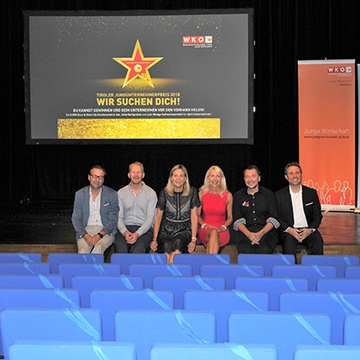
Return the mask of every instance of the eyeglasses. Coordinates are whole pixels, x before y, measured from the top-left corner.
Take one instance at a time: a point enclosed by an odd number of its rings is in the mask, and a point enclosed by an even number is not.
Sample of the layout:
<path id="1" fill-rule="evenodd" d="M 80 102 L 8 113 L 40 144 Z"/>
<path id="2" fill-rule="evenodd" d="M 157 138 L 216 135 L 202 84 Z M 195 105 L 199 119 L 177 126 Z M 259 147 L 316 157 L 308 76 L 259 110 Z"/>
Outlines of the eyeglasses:
<path id="1" fill-rule="evenodd" d="M 96 179 L 100 180 L 104 180 L 104 176 L 100 176 L 93 174 L 90 173 L 89 175 L 95 180 Z"/>

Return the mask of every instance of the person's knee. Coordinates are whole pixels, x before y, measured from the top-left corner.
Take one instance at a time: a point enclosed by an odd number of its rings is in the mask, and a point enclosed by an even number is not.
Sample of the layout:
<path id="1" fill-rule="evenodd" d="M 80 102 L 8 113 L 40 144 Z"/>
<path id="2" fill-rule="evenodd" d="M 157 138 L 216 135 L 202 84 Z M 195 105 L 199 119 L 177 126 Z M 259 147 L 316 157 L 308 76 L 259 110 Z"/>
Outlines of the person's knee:
<path id="1" fill-rule="evenodd" d="M 117 253 L 127 253 L 128 251 L 126 242 L 125 245 L 123 242 L 116 240 L 115 243 L 115 249 Z"/>

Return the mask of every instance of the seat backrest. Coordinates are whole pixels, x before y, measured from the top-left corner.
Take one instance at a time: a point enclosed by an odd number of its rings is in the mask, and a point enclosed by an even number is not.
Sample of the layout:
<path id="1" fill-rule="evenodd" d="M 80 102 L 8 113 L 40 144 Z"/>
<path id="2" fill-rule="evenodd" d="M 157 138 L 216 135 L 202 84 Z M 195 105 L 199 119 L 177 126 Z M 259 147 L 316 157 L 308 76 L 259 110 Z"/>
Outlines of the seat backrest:
<path id="1" fill-rule="evenodd" d="M 300 345 L 296 347 L 294 360 L 340 360 L 355 360 L 359 359 L 360 351 L 360 346 L 334 345 L 325 345 L 321 346 L 313 345 Z"/>
<path id="2" fill-rule="evenodd" d="M 246 277 L 238 277 L 235 281 L 235 289 L 243 291 L 266 291 L 269 295 L 269 310 L 274 311 L 279 311 L 279 297 L 281 292 L 290 291 L 308 291 L 308 279 L 293 279 L 287 278 L 265 277 L 252 278 Z"/>
<path id="3" fill-rule="evenodd" d="M 149 289 L 135 290 L 116 290 L 107 289 L 103 290 L 93 290 L 90 295 L 90 304 L 91 308 L 100 310 L 103 322 L 103 339 L 106 341 L 114 341 L 114 317 L 117 310 L 124 309 L 135 310 L 146 309 L 154 310 L 165 309 L 174 309 L 174 294 L 169 291 L 154 291 Z"/>
<path id="4" fill-rule="evenodd" d="M 187 360 L 191 359 L 202 360 L 239 360 L 243 359 L 262 360 L 277 360 L 277 353 L 275 345 L 246 345 L 223 343 L 199 344 L 168 344 L 162 343 L 153 345 L 150 352 L 150 360 Z"/>
<path id="5" fill-rule="evenodd" d="M 225 279 L 217 277 L 210 278 L 202 277 L 195 275 L 196 276 L 184 277 L 154 277 L 153 282 L 153 290 L 168 290 L 173 292 L 175 297 L 175 309 L 184 309 L 184 295 L 185 291 L 192 290 L 203 290 L 207 291 L 218 290 L 225 290 Z"/>
<path id="6" fill-rule="evenodd" d="M 293 265 L 287 266 L 275 265 L 273 266 L 272 275 L 274 277 L 287 277 L 292 279 L 299 278 L 303 278 L 308 280 L 309 284 L 309 291 L 315 291 L 317 287 L 317 283 L 318 279 L 323 278 L 336 278 L 336 269 L 334 266 L 318 265 Z"/>
<path id="7" fill-rule="evenodd" d="M 92 290 L 109 289 L 126 289 L 130 290 L 143 288 L 143 279 L 140 277 L 132 277 L 123 275 L 113 276 L 102 276 L 83 275 L 79 276 L 73 276 L 72 279 L 71 287 L 80 291 L 80 303 L 82 308 L 86 308 L 90 307 L 90 294 Z"/>
<path id="8" fill-rule="evenodd" d="M 346 266 L 345 269 L 345 275 L 343 275 L 347 278 L 360 278 L 360 266 Z"/>
<path id="9" fill-rule="evenodd" d="M 253 265 L 260 265 L 264 267 L 264 276 L 271 276 L 272 272 L 272 267 L 275 265 L 295 265 L 295 258 L 293 255 L 275 254 L 238 254 L 238 264 Z"/>
<path id="10" fill-rule="evenodd" d="M 306 265 L 327 265 L 336 267 L 336 272 L 337 276 L 342 277 L 344 276 L 346 267 L 349 266 L 359 265 L 359 257 L 355 255 L 303 255 L 301 260 L 301 264 Z"/>
<path id="11" fill-rule="evenodd" d="M 136 360 L 135 348 L 133 344 L 127 344 L 115 342 L 104 342 L 100 341 L 96 342 L 92 341 L 17 341 L 9 348 L 9 360 L 16 360 L 43 359 L 45 358 L 55 360 L 77 360 L 81 359 L 92 360 L 106 359 L 107 360 Z"/>
<path id="12" fill-rule="evenodd" d="M 356 313 L 360 311 L 360 293 L 353 293 L 327 292 L 310 291 L 308 292 L 284 293 L 280 294 L 280 311 L 303 312 L 314 312 L 327 314 L 331 317 L 332 325 L 331 344 L 335 345 L 339 345 L 343 344 L 343 331 L 345 315 L 349 313 Z"/>
<path id="13" fill-rule="evenodd" d="M 78 290 L 68 289 L 61 289 L 57 288 L 49 289 L 40 288 L 36 289 L 30 288 L 24 288 L 20 289 L 12 288 L 0 288 L 0 312 L 8 308 L 75 308 L 80 306 L 80 299 Z M 4 335 L 4 331 L 0 325 L 0 335 Z M 3 347 L 1 340 L 0 341 L 0 349 L 4 348 Z"/>
<path id="14" fill-rule="evenodd" d="M 262 312 L 269 310 L 269 295 L 265 292 L 246 292 L 233 290 L 217 291 L 201 291 L 191 290 L 184 293 L 184 310 L 201 311 L 212 311 L 215 313 L 217 322 L 217 342 L 228 342 L 228 317 L 231 311 L 243 311 Z"/>
<path id="15" fill-rule="evenodd" d="M 229 315 L 229 342 L 241 344 L 273 344 L 277 347 L 278 360 L 284 360 L 293 359 L 297 344 L 308 344 L 321 345 L 330 344 L 331 330 L 331 320 L 329 315 L 321 314 L 306 314 L 282 312 L 275 312 L 253 313 L 245 312 L 239 313 L 235 312 Z M 313 360 L 318 359 L 314 356 Z"/>
<path id="16" fill-rule="evenodd" d="M 346 345 L 360 346 L 360 314 L 359 314 L 350 313 L 345 315 L 344 326 L 344 334 L 343 343 Z"/>
<path id="17" fill-rule="evenodd" d="M 17 340 L 62 340 L 66 341 L 83 340 L 91 340 L 102 341 L 101 328 L 101 317 L 99 311 L 92 309 L 76 309 L 72 308 L 54 309 L 28 309 L 18 308 L 16 309 L 5 309 L 0 314 L 0 327 L 2 331 L 3 349 L 6 358 L 9 351 L 9 347 Z"/>
<path id="18" fill-rule="evenodd" d="M 129 274 L 129 266 L 133 264 L 153 264 L 151 265 L 160 264 L 167 264 L 167 259 L 165 254 L 159 254 L 157 253 L 145 254 L 113 253 L 110 258 L 110 262 L 114 264 L 121 264 L 122 274 L 127 275 Z"/>
<path id="19" fill-rule="evenodd" d="M 205 264 L 212 265 L 225 265 L 230 264 L 230 254 L 178 254 L 174 256 L 174 264 L 179 265 L 181 264 L 184 265 L 188 264 L 192 266 L 192 271 L 193 275 L 200 275 L 200 267 Z"/>
<path id="20" fill-rule="evenodd" d="M 42 274 L 34 275 L 18 275 L 0 275 L 0 288 L 54 288 L 52 287 L 59 288 L 63 288 L 63 277 L 57 274 L 53 274 L 41 275 Z"/>
<path id="21" fill-rule="evenodd" d="M 76 263 L 61 263 L 58 267 L 58 273 L 63 276 L 64 282 L 64 287 L 71 287 L 71 281 L 74 275 L 95 275 L 99 276 L 114 275 L 121 275 L 121 268 L 119 264 L 112 264 L 96 263 L 90 264 L 80 263 L 82 264 Z"/>
<path id="22" fill-rule="evenodd" d="M 24 263 L 22 262 L 35 263 L 41 263 L 42 261 L 42 254 L 40 253 L 27 253 L 17 252 L 15 253 L 0 253 L 0 263 L 4 262 L 5 263 L 13 263 L 17 262 Z"/>
<path id="23" fill-rule="evenodd" d="M 320 291 L 325 291 L 342 292 L 359 293 L 360 291 L 360 278 L 358 279 L 344 278 L 322 279 L 322 278 L 317 280 L 317 290 Z"/>
<path id="24" fill-rule="evenodd" d="M 33 289 L 29 288 L 25 289 L 20 289 L 0 288 L 0 312 L 6 308 L 55 308 L 78 307 L 80 306 L 80 300 L 79 291 L 72 289 Z"/>
<path id="25" fill-rule="evenodd" d="M 200 275 L 204 277 L 224 277 L 225 281 L 226 290 L 231 290 L 235 288 L 235 279 L 238 277 L 259 277 L 264 276 L 264 270 L 263 266 L 259 265 L 244 265 L 231 264 L 227 265 L 202 265 L 200 269 Z"/>
<path id="26" fill-rule="evenodd" d="M 146 360 L 150 359 L 150 351 L 153 344 L 161 342 L 162 343 L 215 343 L 215 315 L 210 312 L 200 312 L 173 310 L 127 310 L 119 310 L 115 316 L 115 335 L 116 341 L 134 343 L 137 351 L 137 359 Z"/>
<path id="27" fill-rule="evenodd" d="M 33 263 L 25 262 L 21 263 L 20 262 L 16 263 L 0 263 L 0 275 L 18 274 L 21 275 L 32 275 L 41 274 L 43 275 L 50 274 L 50 267 L 48 263 Z"/>
<path id="28" fill-rule="evenodd" d="M 155 265 L 145 264 L 134 264 L 129 266 L 129 275 L 132 276 L 142 277 L 144 281 L 144 288 L 152 288 L 153 284 L 153 278 L 156 276 L 176 276 L 174 277 L 181 276 L 192 276 L 192 269 L 191 265 L 186 265 L 164 264 Z"/>
<path id="29" fill-rule="evenodd" d="M 90 254 L 68 253 L 50 253 L 48 256 L 48 262 L 50 265 L 50 269 L 51 273 L 58 273 L 59 264 L 64 263 L 86 263 L 90 264 L 97 263 L 104 263 L 104 254 Z"/>

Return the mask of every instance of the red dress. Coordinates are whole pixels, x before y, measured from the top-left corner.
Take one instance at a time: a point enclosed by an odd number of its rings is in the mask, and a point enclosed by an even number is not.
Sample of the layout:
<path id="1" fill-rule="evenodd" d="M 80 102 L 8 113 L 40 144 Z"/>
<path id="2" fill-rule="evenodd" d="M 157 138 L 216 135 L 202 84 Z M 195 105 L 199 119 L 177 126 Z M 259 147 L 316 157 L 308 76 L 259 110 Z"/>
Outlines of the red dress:
<path id="1" fill-rule="evenodd" d="M 224 224 L 227 218 L 227 198 L 230 192 L 226 191 L 221 195 L 208 192 L 204 193 L 201 200 L 202 210 L 201 216 L 204 223 L 218 227 Z M 224 231 L 219 232 L 220 242 L 220 246 L 223 246 L 229 243 L 230 238 L 230 234 L 228 228 Z M 207 233 L 210 229 L 209 228 L 203 229 L 200 226 L 198 232 L 199 239 L 202 244 L 206 246 Z"/>

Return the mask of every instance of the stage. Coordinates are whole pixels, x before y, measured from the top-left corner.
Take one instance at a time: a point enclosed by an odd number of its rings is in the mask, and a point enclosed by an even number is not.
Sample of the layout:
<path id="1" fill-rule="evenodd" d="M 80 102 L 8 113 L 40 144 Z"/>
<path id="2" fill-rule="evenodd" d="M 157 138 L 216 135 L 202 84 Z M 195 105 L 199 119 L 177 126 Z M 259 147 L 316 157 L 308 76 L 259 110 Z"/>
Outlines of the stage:
<path id="1" fill-rule="evenodd" d="M 20 204 L 1 206 L 1 218 L 0 223 L 1 235 L 0 252 L 22 252 L 41 253 L 45 262 L 48 254 L 54 252 L 76 252 L 75 237 L 71 221 L 72 203 L 66 202 L 49 202 L 33 203 L 29 201 L 25 201 Z M 341 211 L 337 212 L 327 211 L 323 213 L 322 223 L 319 229 L 323 236 L 325 244 L 324 251 L 325 255 L 345 254 L 360 256 L 360 215 L 352 211 L 346 212 Z M 231 243 L 222 252 L 230 254 L 232 263 L 236 262 L 237 254 L 235 245 Z M 112 246 L 106 253 L 106 261 L 109 261 L 110 255 L 115 250 Z M 204 248 L 199 244 L 196 249 L 196 253 L 205 253 Z M 303 254 L 304 250 L 299 249 L 298 258 Z M 277 246 L 276 252 L 281 252 L 281 247 Z"/>

